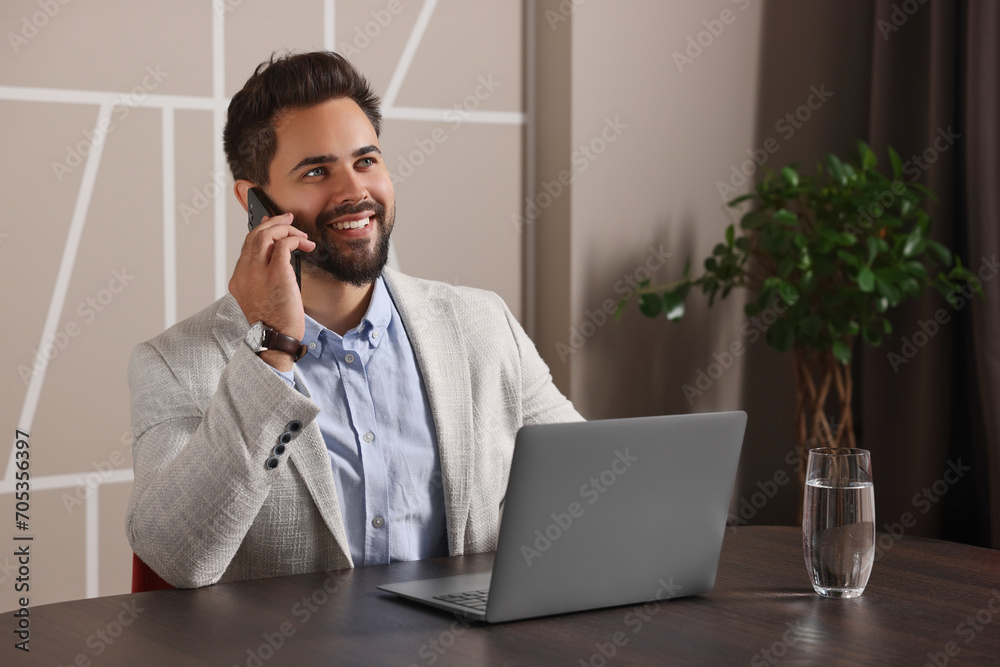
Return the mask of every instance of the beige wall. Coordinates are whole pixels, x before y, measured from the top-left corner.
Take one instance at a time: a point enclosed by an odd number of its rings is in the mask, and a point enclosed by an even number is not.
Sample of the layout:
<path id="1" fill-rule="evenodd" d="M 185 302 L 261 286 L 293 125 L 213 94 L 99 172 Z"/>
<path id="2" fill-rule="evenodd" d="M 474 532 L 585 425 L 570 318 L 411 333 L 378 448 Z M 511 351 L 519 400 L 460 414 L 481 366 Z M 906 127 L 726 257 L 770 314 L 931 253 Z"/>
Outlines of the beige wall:
<path id="1" fill-rule="evenodd" d="M 523 14 L 521 2 L 393 0 L 224 0 L 216 12 L 208 0 L 178 0 L 167 3 L 92 0 L 50 4 L 59 9 L 47 17 L 36 0 L 8 0 L 0 4 L 0 24 L 6 37 L 0 51 L 0 139 L 5 150 L 0 172 L 6 210 L 0 225 L 0 273 L 3 279 L 5 360 L 0 420 L 9 436 L 0 452 L 0 506 L 6 518 L 0 553 L 0 610 L 15 608 L 13 538 L 15 427 L 30 432 L 31 513 L 31 605 L 129 591 L 131 555 L 124 533 L 124 515 L 132 480 L 127 363 L 132 346 L 202 308 L 222 294 L 246 229 L 244 215 L 233 198 L 218 136 L 228 98 L 273 50 L 337 47 L 365 72 L 386 101 L 382 145 L 395 181 L 398 206 L 395 249 L 401 268 L 416 275 L 495 290 L 519 314 L 522 296 L 521 239 L 508 216 L 521 205 L 523 149 Z M 55 334 L 55 354 L 35 364 L 37 349 Z M 103 114 L 111 129 L 95 140 L 93 132 Z"/>
<path id="2" fill-rule="evenodd" d="M 573 175 L 572 185 L 546 209 L 535 225 L 538 248 L 538 346 L 583 415 L 594 418 L 736 409 L 741 401 L 741 363 L 737 363 L 710 389 L 690 403 L 681 390 L 740 334 L 742 294 L 708 310 L 704 299 L 692 295 L 686 317 L 678 324 L 643 318 L 633 300 L 620 321 L 609 317 L 602 308 L 629 290 L 627 281 L 651 277 L 646 268 L 661 265 L 651 276 L 655 285 L 680 279 L 686 258 L 692 258 L 695 273 L 730 221 L 715 184 L 754 147 L 761 23 L 761 3 L 723 0 L 666 3 L 651 1 L 626 3 L 591 2 L 579 4 L 564 22 L 558 1 L 540 2 L 537 13 L 539 52 L 566 42 L 556 57 L 571 60 L 571 72 L 560 72 L 538 57 L 539 121 L 555 125 L 550 117 L 564 112 L 568 137 L 540 133 L 538 187 L 541 192 L 564 169 Z M 697 40 L 707 21 L 718 31 L 690 62 L 675 63 L 674 52 L 686 53 L 689 38 Z M 558 258 L 559 275 L 544 277 L 551 258 Z M 552 87 L 565 86 L 563 98 L 553 100 Z M 568 289 L 557 277 L 567 275 Z"/>

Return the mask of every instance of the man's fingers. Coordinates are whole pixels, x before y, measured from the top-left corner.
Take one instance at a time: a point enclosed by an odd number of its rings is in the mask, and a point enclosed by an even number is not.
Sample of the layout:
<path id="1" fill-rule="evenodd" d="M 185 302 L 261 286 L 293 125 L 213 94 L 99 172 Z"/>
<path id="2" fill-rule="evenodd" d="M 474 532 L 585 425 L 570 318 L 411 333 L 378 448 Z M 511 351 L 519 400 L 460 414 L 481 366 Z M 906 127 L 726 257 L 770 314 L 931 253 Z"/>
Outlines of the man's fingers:
<path id="1" fill-rule="evenodd" d="M 315 242 L 298 236 L 288 236 L 283 238 L 274 240 L 272 247 L 270 262 L 280 261 L 286 263 L 290 262 L 291 253 L 295 250 L 301 250 L 305 252 L 309 252 L 315 248 Z"/>
<path id="2" fill-rule="evenodd" d="M 265 250 L 265 246 L 270 244 L 267 237 L 262 235 L 266 233 L 266 230 L 279 226 L 283 226 L 290 227 L 292 219 L 292 214 L 287 213 L 278 216 L 264 217 L 261 223 L 248 232 L 241 249 L 241 259 L 246 258 L 252 254 L 262 255 Z"/>
<path id="3" fill-rule="evenodd" d="M 240 254 L 248 253 L 258 260 L 268 261 L 273 248 L 274 243 L 282 239 L 292 237 L 308 242 L 308 238 L 305 232 L 291 226 L 291 213 L 269 219 L 277 223 L 269 225 L 265 222 L 248 234 L 244 244 L 244 251 Z"/>

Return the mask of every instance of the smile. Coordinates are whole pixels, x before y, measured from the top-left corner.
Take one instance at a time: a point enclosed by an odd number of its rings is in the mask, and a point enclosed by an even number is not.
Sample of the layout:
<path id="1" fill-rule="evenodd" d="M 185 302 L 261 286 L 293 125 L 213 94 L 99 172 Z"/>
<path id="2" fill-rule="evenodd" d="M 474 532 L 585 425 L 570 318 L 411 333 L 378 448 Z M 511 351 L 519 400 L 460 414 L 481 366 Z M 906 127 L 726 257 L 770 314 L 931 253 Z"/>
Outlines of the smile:
<path id="1" fill-rule="evenodd" d="M 370 224 L 371 218 L 372 217 L 364 218 L 365 219 L 330 224 L 332 227 L 338 230 L 353 229 L 360 229 L 366 227 Z"/>

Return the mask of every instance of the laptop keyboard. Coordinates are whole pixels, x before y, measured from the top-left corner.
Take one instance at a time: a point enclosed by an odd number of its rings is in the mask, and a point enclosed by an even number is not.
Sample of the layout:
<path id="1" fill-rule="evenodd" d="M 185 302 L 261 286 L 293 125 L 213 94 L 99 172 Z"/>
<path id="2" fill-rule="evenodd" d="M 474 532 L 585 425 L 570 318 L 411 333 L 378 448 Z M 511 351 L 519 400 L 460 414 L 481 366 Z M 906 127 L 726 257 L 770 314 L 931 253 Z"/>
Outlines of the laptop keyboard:
<path id="1" fill-rule="evenodd" d="M 487 605 L 489 589 L 484 590 L 470 591 L 453 594 L 434 596 L 437 599 L 451 603 L 467 607 L 481 612 L 485 612 Z"/>

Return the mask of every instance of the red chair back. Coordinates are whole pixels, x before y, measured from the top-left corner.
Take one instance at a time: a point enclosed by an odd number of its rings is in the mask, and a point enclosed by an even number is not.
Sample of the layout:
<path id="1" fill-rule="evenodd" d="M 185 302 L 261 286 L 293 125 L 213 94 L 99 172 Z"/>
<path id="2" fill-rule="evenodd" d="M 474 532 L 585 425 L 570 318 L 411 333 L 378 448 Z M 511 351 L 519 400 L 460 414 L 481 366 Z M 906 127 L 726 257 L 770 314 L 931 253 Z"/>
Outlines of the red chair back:
<path id="1" fill-rule="evenodd" d="M 176 588 L 164 580 L 158 575 L 136 555 L 133 553 L 132 593 L 171 589 Z"/>

